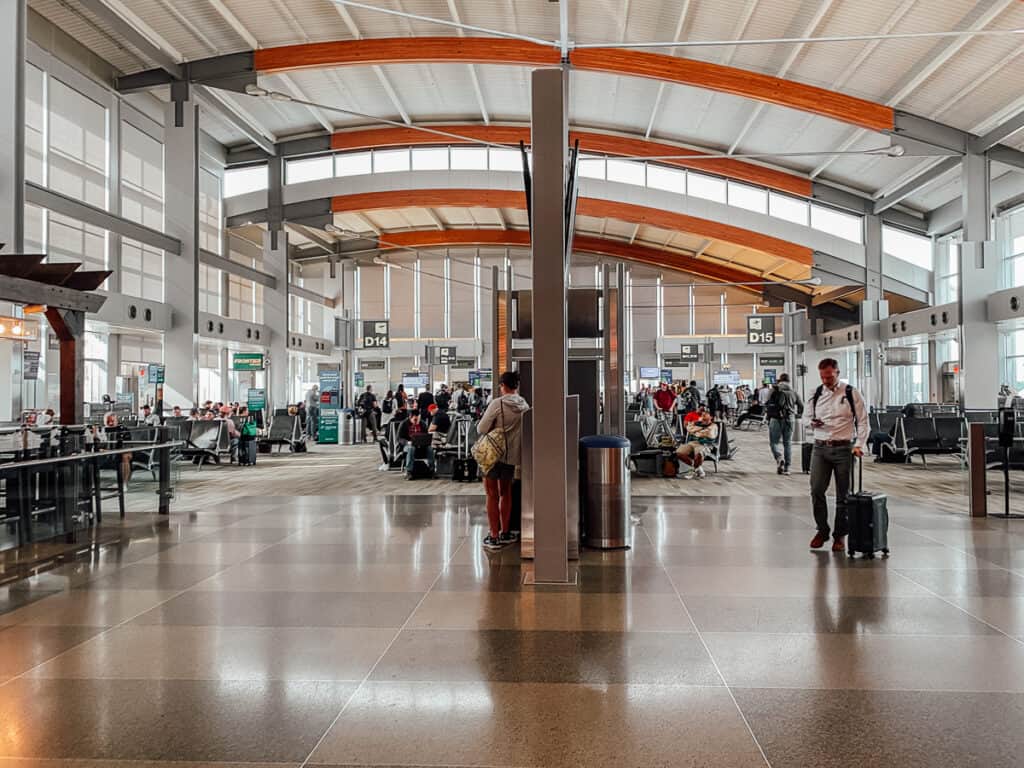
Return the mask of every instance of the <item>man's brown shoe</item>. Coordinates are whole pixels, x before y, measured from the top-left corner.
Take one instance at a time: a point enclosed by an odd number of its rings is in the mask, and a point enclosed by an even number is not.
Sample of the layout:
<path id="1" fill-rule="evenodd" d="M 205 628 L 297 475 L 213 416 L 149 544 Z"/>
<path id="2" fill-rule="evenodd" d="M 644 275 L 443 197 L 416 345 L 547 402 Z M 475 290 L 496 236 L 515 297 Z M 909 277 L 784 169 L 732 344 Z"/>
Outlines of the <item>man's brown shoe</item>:
<path id="1" fill-rule="evenodd" d="M 845 552 L 845 537 L 835 537 L 833 541 L 832 552 L 836 552 L 838 553 Z"/>
<path id="2" fill-rule="evenodd" d="M 829 537 L 819 531 L 810 542 L 810 548 L 815 549 L 819 549 L 823 547 Z"/>

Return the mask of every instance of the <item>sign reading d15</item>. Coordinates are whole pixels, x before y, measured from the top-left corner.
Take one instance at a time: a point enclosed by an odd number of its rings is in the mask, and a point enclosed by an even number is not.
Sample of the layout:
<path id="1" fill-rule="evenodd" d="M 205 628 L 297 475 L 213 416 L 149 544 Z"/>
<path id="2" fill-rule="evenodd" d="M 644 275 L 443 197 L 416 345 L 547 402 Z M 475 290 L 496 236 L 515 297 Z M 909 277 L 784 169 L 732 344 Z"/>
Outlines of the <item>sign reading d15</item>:
<path id="1" fill-rule="evenodd" d="M 763 345 L 771 345 L 776 343 L 776 317 L 768 315 L 752 315 L 747 317 L 747 341 L 750 344 Z"/>
<path id="2" fill-rule="evenodd" d="M 389 321 L 363 321 L 362 327 L 363 333 L 363 348 L 368 349 L 372 348 L 377 349 L 389 348 L 390 344 Z"/>

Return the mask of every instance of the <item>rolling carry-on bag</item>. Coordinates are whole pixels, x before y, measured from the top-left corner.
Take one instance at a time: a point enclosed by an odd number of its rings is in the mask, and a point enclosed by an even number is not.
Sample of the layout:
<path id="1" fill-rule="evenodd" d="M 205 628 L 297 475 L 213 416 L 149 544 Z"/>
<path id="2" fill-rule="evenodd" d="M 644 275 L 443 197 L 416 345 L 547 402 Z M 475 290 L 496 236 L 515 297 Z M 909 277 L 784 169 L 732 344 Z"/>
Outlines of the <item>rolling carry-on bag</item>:
<path id="1" fill-rule="evenodd" d="M 475 459 L 471 458 L 457 458 L 454 463 L 452 479 L 455 482 L 474 482 L 478 480 L 478 465 Z"/>
<path id="2" fill-rule="evenodd" d="M 810 472 L 813 449 L 813 443 L 803 443 L 801 446 L 801 469 L 804 474 L 808 474 Z"/>
<path id="3" fill-rule="evenodd" d="M 848 534 L 847 547 L 849 557 L 853 558 L 859 552 L 867 559 L 873 559 L 877 551 L 888 557 L 889 551 L 887 537 L 889 521 L 887 507 L 887 495 L 879 493 L 865 492 L 863 488 L 863 460 L 855 457 L 858 467 L 858 475 L 857 490 L 849 493 L 847 499 Z"/>

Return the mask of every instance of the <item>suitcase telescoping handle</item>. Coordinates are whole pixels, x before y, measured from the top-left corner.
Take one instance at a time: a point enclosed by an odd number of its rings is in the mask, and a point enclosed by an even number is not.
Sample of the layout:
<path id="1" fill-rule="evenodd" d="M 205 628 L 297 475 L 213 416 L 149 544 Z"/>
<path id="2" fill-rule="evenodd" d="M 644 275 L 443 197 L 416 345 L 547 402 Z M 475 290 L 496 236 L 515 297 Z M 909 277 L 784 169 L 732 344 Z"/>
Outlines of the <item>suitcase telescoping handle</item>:
<path id="1" fill-rule="evenodd" d="M 857 483 L 854 485 L 854 466 L 851 464 L 851 487 L 853 487 L 854 493 L 859 493 L 863 491 L 863 457 L 859 457 L 853 454 L 853 462 L 857 469 Z"/>

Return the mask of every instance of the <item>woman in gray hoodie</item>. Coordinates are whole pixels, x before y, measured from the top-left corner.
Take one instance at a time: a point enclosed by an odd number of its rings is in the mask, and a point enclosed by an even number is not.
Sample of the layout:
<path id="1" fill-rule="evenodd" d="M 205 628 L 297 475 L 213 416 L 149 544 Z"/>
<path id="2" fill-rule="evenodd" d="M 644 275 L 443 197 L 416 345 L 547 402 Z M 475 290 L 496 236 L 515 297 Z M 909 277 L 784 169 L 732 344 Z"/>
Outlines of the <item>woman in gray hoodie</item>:
<path id="1" fill-rule="evenodd" d="M 483 542 L 485 548 L 496 549 L 515 542 L 514 536 L 509 530 L 512 507 L 512 486 L 516 467 L 522 463 L 522 416 L 529 409 L 529 405 L 518 393 L 520 378 L 518 372 L 506 371 L 500 376 L 500 395 L 491 401 L 477 426 L 478 433 L 484 435 L 498 428 L 505 433 L 505 453 L 486 475 L 484 480 L 487 497 L 487 509 L 489 524 L 489 533 Z"/>

